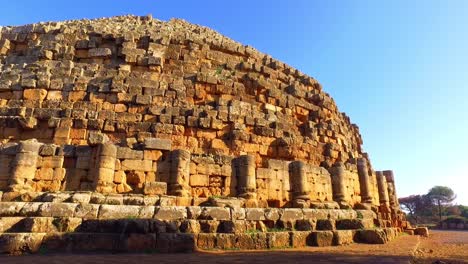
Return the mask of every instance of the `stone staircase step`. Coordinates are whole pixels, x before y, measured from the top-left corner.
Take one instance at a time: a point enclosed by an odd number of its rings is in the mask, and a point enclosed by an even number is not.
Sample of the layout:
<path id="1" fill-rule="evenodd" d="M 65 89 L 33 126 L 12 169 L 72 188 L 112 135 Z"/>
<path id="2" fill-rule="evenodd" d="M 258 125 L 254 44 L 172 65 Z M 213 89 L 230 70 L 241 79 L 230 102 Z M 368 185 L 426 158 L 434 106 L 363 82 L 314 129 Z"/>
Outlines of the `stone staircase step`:
<path id="1" fill-rule="evenodd" d="M 198 220 L 189 219 L 175 220 L 166 220 L 135 218 L 107 219 L 91 219 L 71 217 L 0 217 L 0 233 L 20 233 L 24 232 L 39 233 L 64 232 L 117 233 L 156 233 L 169 232 L 192 233 L 210 233 L 214 232 L 225 233 L 242 233 L 256 231 L 263 231 L 274 230 L 289 231 L 293 230 L 300 231 L 329 231 L 338 230 L 338 231 L 363 229 L 370 228 L 358 221 L 354 226 L 340 226 L 341 221 L 350 222 L 355 222 L 348 219 L 337 220 L 336 229 L 333 221 L 326 220 L 319 220 L 317 226 L 308 221 L 299 221 L 293 226 L 287 227 L 274 225 L 268 228 L 263 221 L 235 220 L 236 221 L 226 220 L 206 220 L 202 219 Z M 276 224 L 266 221 L 264 221 L 268 224 Z M 329 224 L 322 223 L 328 221 Z"/>
<path id="2" fill-rule="evenodd" d="M 82 233 L 67 232 L 47 233 L 0 233 L 0 254 L 41 253 L 96 252 L 100 251 L 111 252 L 144 252 L 148 253 L 157 252 L 165 253 L 190 252 L 200 249 L 207 250 L 251 250 L 331 246 L 355 243 L 385 243 L 394 238 L 398 232 L 393 228 L 381 229 L 349 230 L 325 231 L 253 232 L 247 232 L 239 234 L 219 233 L 201 233 L 197 234 L 169 233 L 165 232 L 159 233 L 94 233 L 90 232 Z"/>

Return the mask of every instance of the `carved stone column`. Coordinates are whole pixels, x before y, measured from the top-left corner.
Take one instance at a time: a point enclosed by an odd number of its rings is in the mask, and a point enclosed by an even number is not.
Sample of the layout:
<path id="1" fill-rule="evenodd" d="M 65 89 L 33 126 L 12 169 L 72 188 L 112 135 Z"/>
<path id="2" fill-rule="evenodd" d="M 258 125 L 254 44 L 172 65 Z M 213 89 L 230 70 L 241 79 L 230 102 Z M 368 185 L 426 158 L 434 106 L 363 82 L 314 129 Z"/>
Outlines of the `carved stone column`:
<path id="1" fill-rule="evenodd" d="M 290 169 L 289 174 L 291 184 L 293 199 L 293 207 L 306 208 L 310 206 L 310 186 L 307 177 L 305 169 L 305 163 L 302 161 L 294 161 L 289 164 Z"/>
<path id="2" fill-rule="evenodd" d="M 191 189 L 189 184 L 190 168 L 191 153 L 186 150 L 178 149 L 180 150 L 174 150 L 171 154 L 171 162 L 169 182 L 169 193 L 172 195 L 186 197 L 190 196 L 190 191 Z"/>
<path id="3" fill-rule="evenodd" d="M 358 158 L 357 162 L 357 166 L 359 178 L 360 185 L 361 201 L 363 203 L 372 203 L 372 198 L 370 190 L 370 179 L 366 159 L 362 158 Z"/>
<path id="4" fill-rule="evenodd" d="M 97 150 L 98 152 L 94 178 L 94 187 L 97 192 L 105 193 L 109 193 L 114 191 L 114 182 L 115 167 L 117 152 L 117 148 L 114 144 L 110 143 L 105 143 L 97 146 Z"/>
<path id="5" fill-rule="evenodd" d="M 13 192 L 24 191 L 33 191 L 33 179 L 34 179 L 37 167 L 37 160 L 39 156 L 39 150 L 42 144 L 38 142 L 34 139 L 30 140 L 22 141 L 17 145 L 17 152 L 14 160 L 12 166 L 11 177 L 9 183 L 9 190 Z"/>
<path id="6" fill-rule="evenodd" d="M 349 207 L 348 200 L 347 202 L 346 195 L 345 169 L 344 164 L 341 162 L 336 162 L 330 170 L 332 180 L 333 194 L 333 199 L 340 204 L 340 207 L 344 208 Z"/>
<path id="7" fill-rule="evenodd" d="M 383 171 L 383 175 L 385 176 L 388 188 L 389 201 L 390 205 L 392 208 L 400 206 L 399 205 L 395 187 L 393 171 L 389 170 L 385 170 L 387 171 Z"/>
<path id="8" fill-rule="evenodd" d="M 385 176 L 384 176 L 382 171 L 376 171 L 377 185 L 378 183 L 379 200 L 380 204 L 385 205 L 389 205 L 389 198 L 387 182 Z"/>
<path id="9" fill-rule="evenodd" d="M 238 176 L 238 186 L 239 196 L 248 199 L 256 199 L 257 196 L 256 191 L 256 170 L 255 157 L 252 155 L 242 155 L 237 159 L 238 165 L 237 164 L 238 170 L 237 169 Z"/>

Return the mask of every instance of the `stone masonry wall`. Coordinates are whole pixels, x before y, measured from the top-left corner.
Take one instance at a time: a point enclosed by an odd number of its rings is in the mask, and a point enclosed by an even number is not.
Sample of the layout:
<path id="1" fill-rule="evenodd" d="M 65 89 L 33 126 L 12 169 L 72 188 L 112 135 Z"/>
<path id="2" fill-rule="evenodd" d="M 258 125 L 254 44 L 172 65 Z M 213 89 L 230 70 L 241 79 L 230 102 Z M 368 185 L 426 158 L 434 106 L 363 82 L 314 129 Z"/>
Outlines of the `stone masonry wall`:
<path id="1" fill-rule="evenodd" d="M 0 27 L 0 191 L 15 193 L 31 192 L 86 191 L 106 193 L 133 193 L 149 195 L 169 194 L 188 199 L 207 199 L 214 196 L 237 196 L 248 200 L 247 207 L 356 207 L 372 208 L 395 219 L 398 205 L 392 175 L 374 172 L 367 154 L 363 152 L 359 130 L 344 113 L 339 112 L 333 100 L 315 79 L 250 47 L 238 43 L 210 29 L 176 19 L 165 22 L 150 17 L 122 16 L 104 19 L 41 23 L 16 27 Z"/>

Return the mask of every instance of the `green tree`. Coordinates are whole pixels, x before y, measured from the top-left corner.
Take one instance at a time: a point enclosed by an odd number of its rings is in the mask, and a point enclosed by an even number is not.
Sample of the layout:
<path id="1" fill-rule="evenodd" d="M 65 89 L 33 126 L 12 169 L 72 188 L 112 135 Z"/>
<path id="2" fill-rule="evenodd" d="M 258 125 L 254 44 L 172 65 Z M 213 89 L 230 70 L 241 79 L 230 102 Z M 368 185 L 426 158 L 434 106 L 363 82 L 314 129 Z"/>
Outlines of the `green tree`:
<path id="1" fill-rule="evenodd" d="M 418 217 L 424 215 L 424 213 L 431 209 L 433 205 L 432 202 L 427 195 L 411 195 L 411 196 L 399 198 L 399 203 L 403 210 L 408 212 L 409 216 L 413 218 L 414 219 L 416 224 L 418 223 Z"/>
<path id="2" fill-rule="evenodd" d="M 456 198 L 456 196 L 452 189 L 448 187 L 444 186 L 434 186 L 434 187 L 430 189 L 427 195 L 438 207 L 439 216 L 439 220 L 442 221 L 442 207 L 445 206 L 450 205 L 452 201 Z"/>

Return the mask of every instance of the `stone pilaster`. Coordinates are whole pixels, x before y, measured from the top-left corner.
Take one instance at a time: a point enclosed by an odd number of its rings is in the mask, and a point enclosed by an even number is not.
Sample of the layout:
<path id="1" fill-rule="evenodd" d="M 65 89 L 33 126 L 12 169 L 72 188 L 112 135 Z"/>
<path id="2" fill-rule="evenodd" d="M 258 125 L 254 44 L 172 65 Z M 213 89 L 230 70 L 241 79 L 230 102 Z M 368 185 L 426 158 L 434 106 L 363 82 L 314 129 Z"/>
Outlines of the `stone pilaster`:
<path id="1" fill-rule="evenodd" d="M 367 163 L 366 159 L 362 158 L 358 158 L 357 162 L 357 166 L 359 178 L 360 185 L 361 201 L 363 203 L 372 203 L 372 200 L 370 186 L 370 178 L 368 170 Z"/>
<path id="2" fill-rule="evenodd" d="M 239 196 L 248 199 L 256 199 L 256 171 L 255 156 L 251 155 L 242 155 L 237 159 L 238 165 L 237 163 L 238 186 Z"/>
<path id="3" fill-rule="evenodd" d="M 390 205 L 392 208 L 397 207 L 399 206 L 398 199 L 396 193 L 395 185 L 394 180 L 394 176 L 393 171 L 389 170 L 385 170 L 387 171 L 383 171 L 383 175 L 385 176 L 388 188 L 389 201 Z"/>
<path id="4" fill-rule="evenodd" d="M 343 163 L 341 162 L 336 162 L 330 170 L 331 178 L 332 178 L 333 196 L 333 200 L 339 203 L 341 208 L 342 207 L 349 207 L 348 200 L 347 202 L 345 175 L 345 168 Z"/>
<path id="5" fill-rule="evenodd" d="M 189 184 L 190 168 L 191 153 L 186 150 L 178 149 L 180 150 L 174 150 L 171 154 L 171 161 L 169 183 L 169 194 L 178 196 L 187 197 L 191 195 L 190 190 L 191 189 Z"/>
<path id="6" fill-rule="evenodd" d="M 379 201 L 381 205 L 389 205 L 389 198 L 387 182 L 385 176 L 384 176 L 382 171 L 376 171 L 376 175 L 378 187 L 379 197 Z"/>
<path id="7" fill-rule="evenodd" d="M 38 142 L 34 139 L 30 140 L 22 141 L 17 145 L 17 152 L 14 160 L 12 164 L 11 176 L 9 184 L 9 190 L 13 192 L 26 191 L 34 191 L 33 181 L 36 172 L 37 166 L 37 160 L 39 156 L 39 150 L 42 144 Z"/>
<path id="8" fill-rule="evenodd" d="M 114 144 L 110 143 L 105 143 L 97 146 L 98 155 L 95 170 L 94 185 L 96 192 L 106 193 L 110 193 L 114 191 L 114 182 L 115 167 L 117 152 L 117 148 Z"/>
<path id="9" fill-rule="evenodd" d="M 302 161 L 292 161 L 289 166 L 289 175 L 290 179 L 293 198 L 293 207 L 306 208 L 310 206 L 310 188 L 306 173 L 305 167 L 305 163 Z"/>

